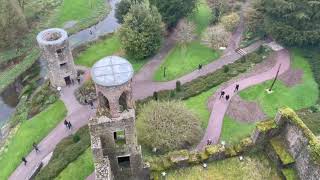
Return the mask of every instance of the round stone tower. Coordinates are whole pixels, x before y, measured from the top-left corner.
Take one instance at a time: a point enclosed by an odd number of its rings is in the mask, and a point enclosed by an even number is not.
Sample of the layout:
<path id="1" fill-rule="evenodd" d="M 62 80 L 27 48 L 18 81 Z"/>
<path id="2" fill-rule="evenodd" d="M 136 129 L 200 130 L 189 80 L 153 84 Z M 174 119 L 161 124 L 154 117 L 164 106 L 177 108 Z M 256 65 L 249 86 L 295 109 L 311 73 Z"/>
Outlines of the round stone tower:
<path id="1" fill-rule="evenodd" d="M 110 56 L 98 61 L 92 68 L 91 73 L 93 81 L 94 81 L 98 98 L 98 105 L 97 116 L 91 119 L 89 124 L 91 139 L 91 145 L 94 157 L 96 177 L 96 180 L 101 179 L 108 179 L 111 175 L 115 177 L 115 179 L 148 179 L 146 170 L 143 170 L 141 151 L 141 147 L 138 145 L 135 126 L 135 117 L 134 102 L 132 98 L 131 81 L 134 71 L 130 63 L 126 60 L 117 56 Z M 106 166 L 106 162 L 110 162 L 110 166 Z"/>
<path id="2" fill-rule="evenodd" d="M 40 48 L 42 52 L 42 57 L 47 60 L 48 64 L 48 72 L 50 81 L 52 86 L 56 87 L 60 86 L 60 87 L 68 85 L 72 83 L 72 80 L 76 80 L 77 72 L 74 65 L 72 53 L 69 44 L 68 36 L 66 31 L 62 29 L 56 28 L 51 28 L 53 29 L 48 29 L 41 32 L 37 36 L 37 40 Z"/>

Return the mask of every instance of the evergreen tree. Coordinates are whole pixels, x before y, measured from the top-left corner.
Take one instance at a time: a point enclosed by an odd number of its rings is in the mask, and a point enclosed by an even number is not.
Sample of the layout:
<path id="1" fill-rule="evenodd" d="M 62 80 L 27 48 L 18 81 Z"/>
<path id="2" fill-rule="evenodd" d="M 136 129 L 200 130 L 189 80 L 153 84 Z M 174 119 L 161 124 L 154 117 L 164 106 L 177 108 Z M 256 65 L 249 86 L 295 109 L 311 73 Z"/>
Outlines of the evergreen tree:
<path id="1" fill-rule="evenodd" d="M 180 19 L 186 16 L 193 11 L 196 6 L 196 4 L 197 0 L 150 0 L 150 3 L 156 6 L 162 16 L 163 20 L 169 28 L 175 26 L 179 20 Z"/>
<path id="2" fill-rule="evenodd" d="M 124 17 L 129 11 L 131 6 L 131 1 L 129 0 L 121 0 L 120 2 L 116 4 L 115 16 L 117 19 L 119 23 L 123 23 Z"/>
<path id="3" fill-rule="evenodd" d="M 150 56 L 154 54 L 160 47 L 162 38 L 163 30 L 163 24 L 161 20 L 161 16 L 158 11 L 154 6 L 150 6 L 144 3 L 139 3 L 131 6 L 130 10 L 124 19 L 124 22 L 120 30 L 120 38 L 124 49 L 127 55 L 136 59 L 142 59 Z"/>
<path id="4" fill-rule="evenodd" d="M 315 45 L 320 44 L 320 0 L 261 0 L 261 5 L 260 7 L 264 15 L 264 24 L 266 32 L 271 35 L 275 39 L 288 45 L 304 46 L 309 45 Z"/>

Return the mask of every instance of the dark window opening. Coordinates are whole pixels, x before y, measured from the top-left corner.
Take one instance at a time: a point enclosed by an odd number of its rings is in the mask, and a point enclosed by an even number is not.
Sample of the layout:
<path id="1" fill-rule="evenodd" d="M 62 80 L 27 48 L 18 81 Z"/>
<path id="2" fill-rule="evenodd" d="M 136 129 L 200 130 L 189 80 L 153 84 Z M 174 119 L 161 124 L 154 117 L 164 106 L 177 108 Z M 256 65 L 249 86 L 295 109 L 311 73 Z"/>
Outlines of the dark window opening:
<path id="1" fill-rule="evenodd" d="M 57 56 L 61 56 L 63 52 L 63 49 L 60 49 L 56 50 L 56 53 L 59 55 Z"/>
<path id="2" fill-rule="evenodd" d="M 118 159 L 118 163 L 119 167 L 124 168 L 130 168 L 130 156 L 124 156 L 116 158 Z"/>
<path id="3" fill-rule="evenodd" d="M 71 81 L 70 76 L 68 76 L 64 78 L 66 85 L 70 85 L 71 83 Z"/>
<path id="4" fill-rule="evenodd" d="M 109 112 L 110 108 L 110 107 L 108 99 L 100 92 L 99 91 L 99 96 L 98 96 L 100 104 L 99 102 L 99 104 L 101 108 L 106 108 Z"/>
<path id="5" fill-rule="evenodd" d="M 115 142 L 117 145 L 121 145 L 126 144 L 125 133 L 125 132 L 123 129 L 122 131 L 118 131 L 114 132 L 113 136 L 114 134 L 114 138 Z"/>
<path id="6" fill-rule="evenodd" d="M 67 63 L 63 63 L 61 64 L 60 65 L 61 70 L 62 69 L 66 69 L 67 67 Z"/>
<path id="7" fill-rule="evenodd" d="M 126 110 L 128 110 L 127 101 L 127 95 L 125 92 L 120 96 L 119 100 L 120 110 L 122 112 Z"/>

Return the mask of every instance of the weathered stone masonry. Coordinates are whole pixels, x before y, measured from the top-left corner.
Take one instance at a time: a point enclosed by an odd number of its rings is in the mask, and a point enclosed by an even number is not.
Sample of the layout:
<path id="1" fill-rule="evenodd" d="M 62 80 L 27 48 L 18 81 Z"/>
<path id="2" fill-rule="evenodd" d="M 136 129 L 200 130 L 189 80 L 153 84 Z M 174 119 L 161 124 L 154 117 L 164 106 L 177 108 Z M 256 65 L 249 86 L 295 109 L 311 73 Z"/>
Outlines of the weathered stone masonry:
<path id="1" fill-rule="evenodd" d="M 47 60 L 48 64 L 48 73 L 50 81 L 52 86 L 57 87 L 62 87 L 73 82 L 71 81 L 76 79 L 77 73 L 74 65 L 73 58 L 71 50 L 69 46 L 69 42 L 67 32 L 62 29 L 56 28 L 51 28 L 53 29 L 48 29 L 41 32 L 37 35 L 37 40 L 40 48 L 42 52 L 42 57 Z"/>

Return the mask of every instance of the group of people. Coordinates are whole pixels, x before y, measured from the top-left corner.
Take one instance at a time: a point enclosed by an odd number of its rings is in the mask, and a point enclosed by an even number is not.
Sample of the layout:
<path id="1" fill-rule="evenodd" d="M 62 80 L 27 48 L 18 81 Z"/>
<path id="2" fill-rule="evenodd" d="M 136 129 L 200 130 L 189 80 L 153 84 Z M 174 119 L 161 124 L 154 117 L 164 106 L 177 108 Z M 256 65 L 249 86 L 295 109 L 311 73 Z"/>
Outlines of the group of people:
<path id="1" fill-rule="evenodd" d="M 36 153 L 40 152 L 38 145 L 34 142 L 33 145 L 32 145 Z M 21 159 L 25 166 L 26 164 L 27 166 L 27 162 L 28 162 L 25 157 L 22 157 Z"/>
<path id="2" fill-rule="evenodd" d="M 64 125 L 65 125 L 67 129 L 71 130 L 72 126 L 71 122 L 66 120 L 64 120 Z"/>
<path id="3" fill-rule="evenodd" d="M 230 95 L 227 94 L 225 97 L 225 93 L 226 95 L 225 91 L 221 91 L 219 99 L 224 98 L 224 95 L 227 102 L 230 98 Z M 236 84 L 234 91 L 235 92 L 239 91 L 239 84 Z"/>
<path id="4" fill-rule="evenodd" d="M 92 110 L 93 109 L 94 109 L 93 99 L 92 101 L 91 99 L 89 100 L 88 101 L 86 97 L 84 101 L 86 103 L 84 104 L 89 104 Z"/>

